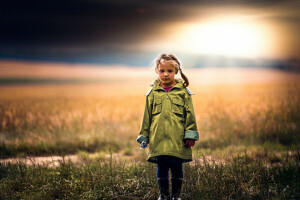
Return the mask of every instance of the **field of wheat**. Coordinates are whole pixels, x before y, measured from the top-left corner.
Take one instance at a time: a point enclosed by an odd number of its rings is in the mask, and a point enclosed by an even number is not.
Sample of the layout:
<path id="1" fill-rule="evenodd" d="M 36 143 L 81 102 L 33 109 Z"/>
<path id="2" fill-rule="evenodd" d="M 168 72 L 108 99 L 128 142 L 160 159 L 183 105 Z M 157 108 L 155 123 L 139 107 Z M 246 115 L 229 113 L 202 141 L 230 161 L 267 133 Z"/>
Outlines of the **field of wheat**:
<path id="1" fill-rule="evenodd" d="M 151 77 L 151 69 L 125 69 L 115 68 L 110 70 L 106 68 L 101 68 L 95 73 L 87 71 L 85 76 L 89 77 L 93 74 L 99 74 L 98 79 L 105 77 L 112 80 L 108 83 L 52 84 L 4 85 L 0 87 L 0 123 L 1 157 L 9 157 L 29 155 L 73 154 L 82 151 L 92 152 L 105 151 L 121 152 L 126 155 L 132 155 L 139 150 L 134 138 L 138 135 L 145 102 L 144 94 L 150 87 Z M 200 141 L 195 145 L 195 150 L 205 154 L 216 151 L 243 149 L 256 149 L 268 147 L 273 147 L 279 150 L 286 149 L 297 149 L 299 142 L 300 104 L 300 76 L 296 74 L 269 70 L 249 69 L 215 69 L 215 71 L 204 69 L 195 71 L 191 69 L 187 74 L 191 81 L 190 89 L 196 94 L 193 98 L 198 128 L 200 132 Z M 62 71 L 65 76 L 60 78 L 79 77 L 77 73 L 66 73 L 61 66 L 58 71 Z M 76 70 L 84 72 L 84 67 Z M 26 70 L 22 71 L 34 71 L 34 69 Z M 44 77 L 41 72 L 39 77 Z"/>
<path id="2" fill-rule="evenodd" d="M 145 101 L 144 95 L 149 88 L 152 80 L 151 69 L 127 69 L 121 68 L 106 69 L 105 73 L 98 69 L 96 73 L 87 73 L 86 79 L 92 74 L 96 80 L 101 79 L 104 73 L 108 82 L 90 82 L 55 84 L 38 84 L 34 83 L 22 84 L 4 84 L 9 79 L 14 80 L 20 76 L 9 74 L 0 74 L 6 79 L 0 88 L 0 158 L 73 154 L 86 155 L 92 153 L 101 155 L 117 153 L 123 157 L 129 157 L 129 166 L 125 167 L 119 159 L 116 169 L 112 167 L 112 161 L 90 161 L 94 163 L 78 167 L 71 164 L 64 164 L 56 170 L 66 173 L 63 178 L 58 173 L 59 181 L 79 181 L 88 182 L 77 185 L 81 189 L 75 194 L 74 188 L 67 183 L 59 183 L 68 187 L 65 191 L 53 191 L 57 196 L 48 198 L 73 199 L 64 195 L 72 193 L 74 198 L 91 199 L 112 199 L 118 193 L 120 199 L 155 199 L 158 190 L 153 188 L 155 173 L 154 167 L 145 163 L 145 150 L 141 151 L 135 140 L 139 132 Z M 189 178 L 193 179 L 193 175 L 209 176 L 206 181 L 212 183 L 223 176 L 225 182 L 220 182 L 219 189 L 223 191 L 221 196 L 212 189 L 205 187 L 205 179 L 197 180 L 192 187 L 199 193 L 189 190 L 190 186 L 184 186 L 185 196 L 196 200 L 201 195 L 207 194 L 204 199 L 228 199 L 232 195 L 238 197 L 243 190 L 248 190 L 241 196 L 247 199 L 297 198 L 299 186 L 299 176 L 300 120 L 300 74 L 262 69 L 187 69 L 186 74 L 190 79 L 190 89 L 196 94 L 193 99 L 200 139 L 193 148 L 195 164 L 185 168 L 185 172 L 190 172 Z M 9 191 L 1 197 L 20 198 L 28 193 L 28 198 L 33 198 L 23 186 L 29 181 L 40 192 L 38 197 L 47 197 L 48 193 L 41 193 L 40 187 L 53 183 L 52 169 L 19 165 L 6 165 L 0 164 L 1 189 Z M 138 173 L 147 173 L 154 176 L 148 181 L 136 177 Z M 251 177 L 255 173 L 273 181 L 265 183 L 257 177 Z M 37 180 L 35 173 L 44 173 L 49 179 Z M 18 189 L 14 178 L 7 178 L 16 176 L 24 177 L 17 180 L 24 185 Z M 100 187 L 93 185 L 107 176 L 107 182 Z M 58 77 L 61 79 L 80 78 L 80 72 L 67 77 Z M 121 185 L 111 179 L 113 173 L 123 181 Z M 70 173 L 86 174 L 90 181 L 83 179 Z M 97 174 L 96 166 L 102 165 L 104 176 Z M 155 194 L 143 193 L 140 183 Z M 243 180 L 240 173 L 246 173 L 250 180 Z M 281 196 L 283 190 L 288 191 L 287 196 Z M 266 188 L 275 186 L 274 192 L 269 188 L 269 194 Z M 120 187 L 129 190 L 120 193 Z M 14 196 L 14 190 L 19 190 L 18 196 Z M 278 181 L 274 180 L 275 173 L 279 176 Z M 242 187 L 240 192 L 234 187 Z M 106 188 L 111 183 L 113 188 Z M 125 184 L 127 179 L 133 181 Z M 141 161 L 140 167 L 135 166 Z M 287 182 L 288 175 L 292 177 Z M 132 175 L 136 179 L 129 179 Z M 139 189 L 134 192 L 133 187 Z M 54 186 L 49 186 L 52 191 Z"/>

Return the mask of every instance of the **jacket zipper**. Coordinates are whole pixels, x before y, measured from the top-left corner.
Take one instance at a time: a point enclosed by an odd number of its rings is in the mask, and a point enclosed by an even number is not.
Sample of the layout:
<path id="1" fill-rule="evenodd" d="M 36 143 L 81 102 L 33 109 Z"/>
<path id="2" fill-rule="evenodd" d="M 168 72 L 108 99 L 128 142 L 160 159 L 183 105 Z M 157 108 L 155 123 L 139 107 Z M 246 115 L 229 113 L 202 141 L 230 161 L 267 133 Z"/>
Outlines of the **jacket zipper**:
<path id="1" fill-rule="evenodd" d="M 165 92 L 166 92 L 166 99 L 168 99 L 168 92 L 167 92 L 160 86 L 161 89 Z M 171 87 L 171 89 L 172 89 L 172 88 Z"/>

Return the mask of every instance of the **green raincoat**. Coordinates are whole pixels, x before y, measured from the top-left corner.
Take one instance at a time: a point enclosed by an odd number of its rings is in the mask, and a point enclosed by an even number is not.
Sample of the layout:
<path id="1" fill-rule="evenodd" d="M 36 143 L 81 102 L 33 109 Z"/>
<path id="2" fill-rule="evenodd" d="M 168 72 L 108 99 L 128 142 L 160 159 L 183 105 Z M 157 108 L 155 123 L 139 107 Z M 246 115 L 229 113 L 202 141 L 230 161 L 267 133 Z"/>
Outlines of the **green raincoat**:
<path id="1" fill-rule="evenodd" d="M 160 86 L 158 81 L 155 82 L 153 87 L 146 93 L 146 102 L 144 114 L 140 133 L 136 141 L 140 143 L 144 141 L 149 145 L 149 153 L 147 161 L 156 163 L 156 156 L 163 155 L 169 155 L 184 159 L 183 162 L 187 162 L 192 161 L 192 149 L 184 146 L 184 140 L 187 139 L 199 140 L 199 133 L 197 130 L 196 120 L 191 96 L 193 93 L 188 88 L 184 88 L 182 80 L 181 79 L 168 93 Z"/>

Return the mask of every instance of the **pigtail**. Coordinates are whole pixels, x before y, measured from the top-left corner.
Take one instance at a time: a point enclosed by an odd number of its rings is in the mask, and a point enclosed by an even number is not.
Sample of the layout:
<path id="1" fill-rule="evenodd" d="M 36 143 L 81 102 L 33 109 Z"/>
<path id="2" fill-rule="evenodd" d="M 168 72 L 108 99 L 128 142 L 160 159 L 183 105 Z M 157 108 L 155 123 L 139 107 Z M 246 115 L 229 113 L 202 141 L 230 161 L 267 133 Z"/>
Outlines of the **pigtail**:
<path id="1" fill-rule="evenodd" d="M 189 84 L 189 81 L 187 77 L 183 74 L 181 67 L 181 63 L 179 62 L 178 57 L 177 59 L 174 55 L 170 54 L 169 56 L 176 62 L 177 62 L 178 66 L 178 69 L 182 78 L 184 81 L 183 85 L 185 89 Z"/>
<path id="2" fill-rule="evenodd" d="M 180 67 L 179 68 L 180 74 L 184 81 L 183 85 L 185 89 L 187 86 L 188 88 L 189 82 L 188 78 L 184 75 Z"/>

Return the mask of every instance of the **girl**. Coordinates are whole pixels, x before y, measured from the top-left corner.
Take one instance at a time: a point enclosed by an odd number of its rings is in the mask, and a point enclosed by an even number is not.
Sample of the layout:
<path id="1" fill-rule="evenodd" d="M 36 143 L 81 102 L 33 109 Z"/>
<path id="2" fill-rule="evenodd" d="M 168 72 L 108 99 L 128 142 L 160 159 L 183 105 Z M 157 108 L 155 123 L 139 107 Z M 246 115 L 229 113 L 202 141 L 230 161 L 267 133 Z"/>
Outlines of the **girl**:
<path id="1" fill-rule="evenodd" d="M 146 94 L 146 104 L 140 133 L 137 139 L 141 146 L 149 144 L 149 153 L 147 161 L 157 164 L 157 176 L 160 192 L 159 200 L 165 199 L 169 199 L 169 169 L 171 170 L 172 190 L 172 199 L 180 200 L 179 196 L 183 178 L 183 174 L 182 163 L 192 161 L 192 155 L 191 146 L 195 146 L 195 141 L 199 140 L 199 133 L 197 130 L 195 115 L 191 97 L 193 94 L 187 87 L 189 84 L 187 77 L 183 74 L 179 60 L 174 55 L 163 53 L 157 59 L 155 69 L 159 77 L 154 83 L 152 88 Z M 179 72 L 184 81 L 175 79 L 175 75 Z"/>

